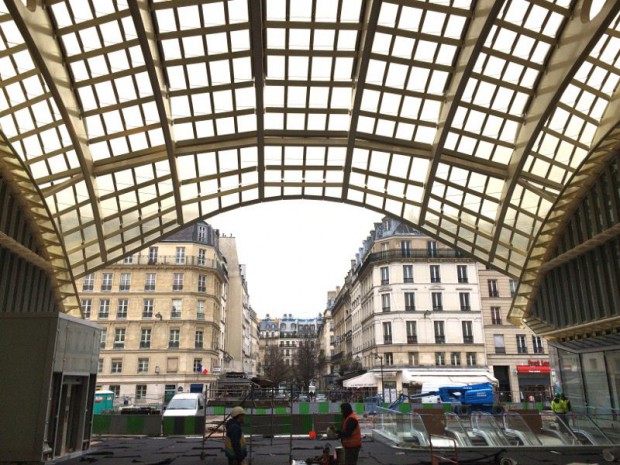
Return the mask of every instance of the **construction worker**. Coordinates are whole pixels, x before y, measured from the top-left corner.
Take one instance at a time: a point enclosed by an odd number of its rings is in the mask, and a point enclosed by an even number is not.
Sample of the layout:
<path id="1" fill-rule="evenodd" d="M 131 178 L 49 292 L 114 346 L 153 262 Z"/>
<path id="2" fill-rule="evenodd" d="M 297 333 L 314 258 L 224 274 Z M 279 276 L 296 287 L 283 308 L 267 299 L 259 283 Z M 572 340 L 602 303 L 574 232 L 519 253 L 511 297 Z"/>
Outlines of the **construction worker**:
<path id="1" fill-rule="evenodd" d="M 552 399 L 551 405 L 552 411 L 557 415 L 564 421 L 566 416 L 566 404 L 562 401 L 559 393 L 556 393 L 553 400 Z"/>
<path id="2" fill-rule="evenodd" d="M 224 451 L 230 465 L 243 465 L 246 463 L 245 459 L 247 455 L 246 442 L 242 428 L 245 417 L 245 412 L 243 408 L 239 406 L 232 408 L 230 416 L 231 417 L 226 424 L 225 448 Z"/>
<path id="3" fill-rule="evenodd" d="M 352 407 L 350 403 L 344 403 L 340 406 L 343 419 L 344 419 L 340 431 L 338 431 L 338 436 L 341 440 L 342 445 L 344 449 L 345 461 L 345 465 L 356 465 L 362 444 L 361 429 L 357 418 L 353 411 Z"/>
<path id="4" fill-rule="evenodd" d="M 562 404 L 564 409 L 564 413 L 568 413 L 572 411 L 572 406 L 570 400 L 569 401 L 563 393 L 560 396 L 560 400 Z"/>

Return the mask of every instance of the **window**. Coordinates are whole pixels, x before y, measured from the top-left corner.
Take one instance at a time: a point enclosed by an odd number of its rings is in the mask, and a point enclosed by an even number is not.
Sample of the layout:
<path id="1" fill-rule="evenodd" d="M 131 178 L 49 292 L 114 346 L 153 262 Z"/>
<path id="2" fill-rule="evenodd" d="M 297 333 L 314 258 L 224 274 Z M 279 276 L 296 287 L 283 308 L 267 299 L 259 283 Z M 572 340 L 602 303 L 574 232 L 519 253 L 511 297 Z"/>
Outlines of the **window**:
<path id="1" fill-rule="evenodd" d="M 501 325 L 502 323 L 501 311 L 500 307 L 491 307 L 491 316 L 492 324 L 495 325 Z"/>
<path id="2" fill-rule="evenodd" d="M 123 263 L 126 264 L 132 264 L 133 262 L 133 257 L 131 254 L 123 259 Z"/>
<path id="3" fill-rule="evenodd" d="M 138 373 L 148 373 L 149 365 L 149 359 L 147 358 L 139 358 L 138 361 Z"/>
<path id="4" fill-rule="evenodd" d="M 150 247 L 149 249 L 148 262 L 150 264 L 157 264 L 158 258 L 158 247 Z"/>
<path id="5" fill-rule="evenodd" d="M 152 318 L 153 316 L 154 304 L 154 300 L 152 299 L 144 299 L 143 302 L 143 308 L 142 317 L 145 318 Z"/>
<path id="6" fill-rule="evenodd" d="M 415 293 L 411 292 L 406 292 L 404 293 L 405 305 L 405 310 L 408 311 L 415 311 L 416 307 L 415 306 Z"/>
<path id="7" fill-rule="evenodd" d="M 201 300 L 197 300 L 197 309 L 196 307 L 197 314 L 197 320 L 204 320 L 205 318 L 205 301 Z"/>
<path id="8" fill-rule="evenodd" d="M 495 352 L 497 354 L 505 354 L 506 352 L 505 347 L 504 336 L 502 335 L 497 335 L 497 334 L 493 336 L 494 340 Z"/>
<path id="9" fill-rule="evenodd" d="M 543 354 L 544 350 L 542 342 L 542 338 L 538 336 L 532 336 L 533 353 L 538 354 Z"/>
<path id="10" fill-rule="evenodd" d="M 389 312 L 390 310 L 390 294 L 383 294 L 381 295 L 382 303 L 382 311 L 385 312 Z"/>
<path id="11" fill-rule="evenodd" d="M 519 335 L 516 335 L 517 348 L 517 352 L 520 354 L 524 354 L 528 353 L 526 341 L 526 336 L 522 334 L 517 334 Z"/>
<path id="12" fill-rule="evenodd" d="M 98 318 L 102 319 L 106 319 L 109 317 L 110 301 L 109 299 L 101 299 L 100 302 L 99 309 Z"/>
<path id="13" fill-rule="evenodd" d="M 175 319 L 181 318 L 182 312 L 182 302 L 184 302 L 180 299 L 173 299 L 172 301 L 171 318 L 177 318 Z"/>
<path id="14" fill-rule="evenodd" d="M 94 275 L 95 274 L 91 273 L 84 277 L 82 291 L 93 291 L 94 287 Z"/>
<path id="15" fill-rule="evenodd" d="M 105 349 L 106 346 L 107 330 L 103 328 L 100 334 L 100 348 Z"/>
<path id="16" fill-rule="evenodd" d="M 175 291 L 179 290 L 183 290 L 184 277 L 184 273 L 174 273 L 173 276 L 173 290 Z"/>
<path id="17" fill-rule="evenodd" d="M 117 309 L 117 319 L 125 319 L 127 318 L 128 306 L 128 300 L 126 299 L 120 299 L 118 300 Z"/>
<path id="18" fill-rule="evenodd" d="M 431 257 L 436 257 L 438 256 L 437 249 L 437 242 L 435 241 L 427 241 L 427 246 L 428 256 Z"/>
<path id="19" fill-rule="evenodd" d="M 113 274 L 111 273 L 103 273 L 102 283 L 101 287 L 101 291 L 111 291 L 112 287 L 113 279 Z"/>
<path id="20" fill-rule="evenodd" d="M 178 329 L 171 329 L 169 335 L 169 348 L 179 348 L 180 334 L 180 330 Z"/>
<path id="21" fill-rule="evenodd" d="M 461 364 L 461 354 L 457 352 L 452 352 L 451 355 L 451 365 L 454 366 L 460 366 Z"/>
<path id="22" fill-rule="evenodd" d="M 444 352 L 436 352 L 435 355 L 435 365 L 438 366 L 444 366 L 446 365 L 445 354 Z"/>
<path id="23" fill-rule="evenodd" d="M 196 331 L 195 336 L 195 348 L 203 348 L 203 331 Z"/>
<path id="24" fill-rule="evenodd" d="M 146 273 L 145 282 L 145 291 L 154 291 L 156 288 L 156 274 L 154 273 Z"/>
<path id="25" fill-rule="evenodd" d="M 122 360 L 120 359 L 112 359 L 111 366 L 111 372 L 114 373 L 121 373 L 122 371 Z"/>
<path id="26" fill-rule="evenodd" d="M 202 360 L 201 358 L 195 358 L 193 361 L 193 371 L 196 372 L 201 372 L 203 371 Z"/>
<path id="27" fill-rule="evenodd" d="M 381 285 L 384 285 L 389 284 L 389 267 L 382 267 L 380 268 L 381 274 Z"/>
<path id="28" fill-rule="evenodd" d="M 406 323 L 407 339 L 407 343 L 410 344 L 415 344 L 418 342 L 417 335 L 417 325 L 416 321 L 407 321 Z"/>
<path id="29" fill-rule="evenodd" d="M 476 353 L 474 352 L 467 352 L 466 355 L 467 362 L 467 366 L 476 366 L 477 364 L 476 358 Z"/>
<path id="30" fill-rule="evenodd" d="M 124 349 L 125 345 L 125 342 L 126 332 L 125 328 L 116 328 L 115 330 L 114 349 Z"/>
<path id="31" fill-rule="evenodd" d="M 85 319 L 89 319 L 91 315 L 92 305 L 92 299 L 82 299 L 81 302 L 81 308 L 84 318 Z"/>
<path id="32" fill-rule="evenodd" d="M 419 354 L 416 352 L 410 352 L 408 353 L 409 365 L 411 366 L 415 366 L 419 365 Z"/>
<path id="33" fill-rule="evenodd" d="M 206 242 L 207 238 L 207 227 L 203 225 L 198 225 L 197 228 L 197 241 L 200 242 Z"/>
<path id="34" fill-rule="evenodd" d="M 410 257 L 411 257 L 411 245 L 410 241 L 401 241 L 401 256 L 405 258 Z"/>
<path id="35" fill-rule="evenodd" d="M 109 385 L 108 389 L 114 393 L 114 397 L 117 398 L 120 396 L 120 385 Z"/>
<path id="36" fill-rule="evenodd" d="M 468 280 L 467 265 L 457 265 L 457 271 L 458 283 L 468 283 Z"/>
<path id="37" fill-rule="evenodd" d="M 141 331 L 140 348 L 150 348 L 151 346 L 151 329 L 149 328 L 142 328 Z"/>
<path id="38" fill-rule="evenodd" d="M 177 247 L 176 250 L 176 254 L 175 263 L 178 264 L 185 264 L 185 247 Z"/>
<path id="39" fill-rule="evenodd" d="M 433 292 L 431 293 L 432 299 L 432 303 L 433 311 L 441 311 L 443 310 L 442 299 L 442 293 L 440 292 Z"/>
<path id="40" fill-rule="evenodd" d="M 444 328 L 444 322 L 442 321 L 435 321 L 434 323 L 434 327 L 435 343 L 439 344 L 443 344 L 446 342 Z"/>
<path id="41" fill-rule="evenodd" d="M 515 297 L 517 289 L 517 281 L 513 279 L 510 279 L 509 284 L 511 297 Z"/>
<path id="42" fill-rule="evenodd" d="M 121 273 L 119 288 L 120 291 L 129 291 L 131 286 L 131 274 L 129 273 Z"/>
<path id="43" fill-rule="evenodd" d="M 102 359 L 98 359 L 97 373 L 101 373 L 103 372 L 104 364 L 104 360 Z"/>
<path id="44" fill-rule="evenodd" d="M 439 283 L 441 282 L 440 271 L 440 266 L 438 265 L 430 265 L 430 277 L 431 283 Z"/>
<path id="45" fill-rule="evenodd" d="M 198 278 L 198 292 L 202 292 L 202 293 L 206 292 L 206 283 L 207 279 L 206 275 L 199 275 Z"/>
<path id="46" fill-rule="evenodd" d="M 383 325 L 383 343 L 386 344 L 392 344 L 392 333 L 391 322 L 384 322 Z"/>
<path id="47" fill-rule="evenodd" d="M 460 292 L 459 294 L 460 306 L 461 311 L 471 311 L 470 300 L 470 294 L 467 292 Z"/>
<path id="48" fill-rule="evenodd" d="M 197 263 L 199 265 L 205 265 L 206 261 L 206 250 L 204 249 L 199 249 Z"/>
<path id="49" fill-rule="evenodd" d="M 495 298 L 499 297 L 499 291 L 498 289 L 497 280 L 488 280 L 488 285 L 489 297 L 491 297 Z"/>
<path id="50" fill-rule="evenodd" d="M 466 344 L 472 344 L 474 341 L 473 333 L 472 328 L 472 322 L 470 321 L 462 321 L 462 326 L 463 342 Z"/>
<path id="51" fill-rule="evenodd" d="M 385 365 L 387 366 L 391 366 L 394 364 L 393 357 L 393 353 L 389 352 L 385 352 L 387 353 L 384 353 L 384 357 Z"/>
<path id="52" fill-rule="evenodd" d="M 412 283 L 414 282 L 413 275 L 413 265 L 403 265 L 403 282 L 406 283 Z"/>
<path id="53" fill-rule="evenodd" d="M 146 399 L 147 395 L 147 385 L 143 384 L 139 384 L 141 385 L 136 385 L 135 395 L 135 399 L 137 400 L 141 400 Z"/>

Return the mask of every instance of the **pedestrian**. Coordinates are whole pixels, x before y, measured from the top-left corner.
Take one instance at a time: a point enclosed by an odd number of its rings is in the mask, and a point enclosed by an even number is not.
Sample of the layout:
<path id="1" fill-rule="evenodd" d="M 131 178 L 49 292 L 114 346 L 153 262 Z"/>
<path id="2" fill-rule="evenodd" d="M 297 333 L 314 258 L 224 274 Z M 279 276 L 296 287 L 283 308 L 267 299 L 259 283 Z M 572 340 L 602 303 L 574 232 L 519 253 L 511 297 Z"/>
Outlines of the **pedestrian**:
<path id="1" fill-rule="evenodd" d="M 239 406 L 232 408 L 230 418 L 226 424 L 225 450 L 225 454 L 228 459 L 228 465 L 245 465 L 246 463 L 245 459 L 247 455 L 246 441 L 243 432 L 243 425 L 245 417 L 245 412 L 243 408 Z"/>
<path id="2" fill-rule="evenodd" d="M 344 402 L 340 407 L 343 418 L 343 422 L 341 427 L 337 434 L 340 439 L 344 449 L 345 461 L 345 465 L 356 465 L 362 444 L 361 429 L 357 418 L 350 403 Z"/>

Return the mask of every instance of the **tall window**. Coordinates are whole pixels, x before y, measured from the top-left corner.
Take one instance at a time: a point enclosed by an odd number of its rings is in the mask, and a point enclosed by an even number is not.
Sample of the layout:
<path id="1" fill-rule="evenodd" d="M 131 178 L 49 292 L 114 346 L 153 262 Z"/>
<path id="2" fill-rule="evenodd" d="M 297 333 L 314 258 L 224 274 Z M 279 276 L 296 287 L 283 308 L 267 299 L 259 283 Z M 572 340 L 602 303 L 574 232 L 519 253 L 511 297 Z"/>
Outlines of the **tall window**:
<path id="1" fill-rule="evenodd" d="M 114 397 L 117 398 L 121 397 L 120 396 L 120 385 L 109 385 L 109 387 L 108 389 L 114 393 Z"/>
<path id="2" fill-rule="evenodd" d="M 459 294 L 460 306 L 461 311 L 469 311 L 471 310 L 470 301 L 470 294 L 467 292 L 460 292 Z"/>
<path id="3" fill-rule="evenodd" d="M 390 310 L 390 294 L 383 294 L 381 295 L 382 303 L 382 311 L 385 312 L 389 312 Z"/>
<path id="4" fill-rule="evenodd" d="M 430 277 L 431 283 L 440 283 L 441 281 L 440 270 L 440 266 L 438 265 L 430 265 Z"/>
<path id="5" fill-rule="evenodd" d="M 178 264 L 185 264 L 185 247 L 177 247 L 176 250 L 176 256 L 175 263 Z"/>
<path id="6" fill-rule="evenodd" d="M 460 366 L 461 364 L 461 354 L 458 352 L 452 352 L 451 355 L 451 365 L 454 366 Z"/>
<path id="7" fill-rule="evenodd" d="M 174 273 L 173 276 L 173 290 L 175 291 L 179 290 L 183 290 L 184 277 L 184 273 Z"/>
<path id="8" fill-rule="evenodd" d="M 383 343 L 386 344 L 392 344 L 392 333 L 391 322 L 384 322 L 383 325 Z"/>
<path id="9" fill-rule="evenodd" d="M 92 291 L 94 288 L 94 273 L 90 273 L 84 277 L 82 291 Z"/>
<path id="10" fill-rule="evenodd" d="M 501 325 L 502 323 L 501 311 L 500 307 L 491 307 L 491 316 L 492 324 L 495 325 Z"/>
<path id="11" fill-rule="evenodd" d="M 409 241 L 401 241 L 401 256 L 405 258 L 410 257 L 411 257 L 411 242 Z"/>
<path id="12" fill-rule="evenodd" d="M 197 241 L 200 242 L 206 242 L 207 238 L 207 227 L 203 225 L 198 225 L 197 230 Z"/>
<path id="13" fill-rule="evenodd" d="M 526 336 L 522 334 L 517 334 L 519 335 L 516 335 L 517 348 L 517 352 L 520 354 L 525 354 L 529 351 L 527 349 Z"/>
<path id="14" fill-rule="evenodd" d="M 416 307 L 415 306 L 415 293 L 413 292 L 406 292 L 404 293 L 405 305 L 405 310 L 408 311 L 415 311 Z"/>
<path id="15" fill-rule="evenodd" d="M 488 280 L 488 285 L 489 297 L 493 297 L 495 298 L 499 297 L 499 293 L 497 280 Z"/>
<path id="16" fill-rule="evenodd" d="M 202 292 L 202 293 L 206 292 L 206 288 L 207 276 L 205 275 L 198 275 L 198 292 Z"/>
<path id="17" fill-rule="evenodd" d="M 145 291 L 154 291 L 156 288 L 156 274 L 154 273 L 146 273 L 145 282 Z"/>
<path id="18" fill-rule="evenodd" d="M 419 354 L 416 352 L 410 352 L 408 353 L 409 365 L 411 366 L 415 366 L 419 365 Z"/>
<path id="19" fill-rule="evenodd" d="M 182 312 L 182 302 L 184 302 L 180 299 L 173 299 L 172 301 L 171 318 L 181 318 Z"/>
<path id="20" fill-rule="evenodd" d="M 120 291 L 129 291 L 131 286 L 131 274 L 129 273 L 121 273 L 119 288 Z"/>
<path id="21" fill-rule="evenodd" d="M 204 320 L 205 318 L 205 301 L 201 300 L 198 300 L 196 309 L 197 313 L 197 320 Z"/>
<path id="22" fill-rule="evenodd" d="M 114 349 L 124 349 L 125 345 L 126 329 L 124 328 L 116 328 L 115 330 Z"/>
<path id="23" fill-rule="evenodd" d="M 193 362 L 193 371 L 196 372 L 202 372 L 203 368 L 202 363 L 202 359 L 200 358 L 195 358 Z"/>
<path id="24" fill-rule="evenodd" d="M 89 319 L 91 314 L 92 308 L 92 299 L 82 299 L 81 302 L 81 309 L 85 319 Z"/>
<path id="25" fill-rule="evenodd" d="M 533 353 L 538 354 L 543 354 L 544 350 L 542 342 L 542 338 L 538 336 L 532 336 Z"/>
<path id="26" fill-rule="evenodd" d="M 198 254 L 198 265 L 205 265 L 206 261 L 206 250 L 204 249 L 199 249 Z"/>
<path id="27" fill-rule="evenodd" d="M 467 352 L 466 354 L 467 362 L 467 366 L 476 366 L 477 363 L 476 358 L 476 353 L 474 352 Z"/>
<path id="28" fill-rule="evenodd" d="M 467 265 L 457 265 L 457 271 L 458 283 L 468 283 L 468 280 Z"/>
<path id="29" fill-rule="evenodd" d="M 103 273 L 102 280 L 101 291 L 111 291 L 112 287 L 113 279 L 113 274 L 111 273 Z"/>
<path id="30" fill-rule="evenodd" d="M 493 337 L 494 341 L 495 351 L 496 354 L 505 354 L 506 352 L 504 338 L 504 336 L 502 335 L 495 334 Z"/>
<path id="31" fill-rule="evenodd" d="M 437 247 L 437 242 L 435 241 L 427 241 L 427 246 L 428 256 L 431 257 L 436 257 L 438 256 Z"/>
<path id="32" fill-rule="evenodd" d="M 149 359 L 147 358 L 139 358 L 138 361 L 138 373 L 147 373 L 149 368 Z"/>
<path id="33" fill-rule="evenodd" d="M 149 250 L 148 263 L 151 264 L 156 264 L 158 260 L 158 247 L 150 247 Z"/>
<path id="34" fill-rule="evenodd" d="M 169 335 L 169 348 L 179 348 L 180 336 L 180 330 L 178 329 L 171 329 Z"/>
<path id="35" fill-rule="evenodd" d="M 470 344 L 474 342 L 473 332 L 472 327 L 472 322 L 470 321 L 462 321 L 462 326 L 463 342 L 466 344 Z"/>
<path id="36" fill-rule="evenodd" d="M 110 303 L 110 299 L 100 299 L 98 318 L 102 319 L 106 319 L 109 317 Z"/>
<path id="37" fill-rule="evenodd" d="M 381 274 L 381 284 L 384 285 L 389 284 L 389 268 L 387 267 L 382 267 L 380 268 Z"/>
<path id="38" fill-rule="evenodd" d="M 142 328 L 141 331 L 140 348 L 150 348 L 151 346 L 151 329 L 149 328 Z"/>
<path id="39" fill-rule="evenodd" d="M 403 265 L 403 282 L 406 283 L 412 283 L 414 282 L 413 273 L 413 265 Z"/>
<path id="40" fill-rule="evenodd" d="M 145 384 L 139 384 L 137 385 L 136 386 L 135 395 L 135 399 L 138 400 L 146 399 L 147 397 L 147 385 Z"/>
<path id="41" fill-rule="evenodd" d="M 444 366 L 446 365 L 445 354 L 444 352 L 436 352 L 435 355 L 435 365 L 438 366 Z"/>
<path id="42" fill-rule="evenodd" d="M 435 321 L 434 323 L 434 327 L 435 343 L 439 344 L 443 344 L 446 342 L 444 328 L 444 321 Z"/>
<path id="43" fill-rule="evenodd" d="M 408 344 L 415 344 L 418 342 L 417 333 L 417 325 L 416 321 L 406 321 L 407 341 Z"/>
<path id="44" fill-rule="evenodd" d="M 98 359 L 98 362 L 97 373 L 101 373 L 103 372 L 104 364 L 104 360 L 102 359 Z"/>
<path id="45" fill-rule="evenodd" d="M 118 300 L 117 311 L 117 318 L 119 319 L 123 319 L 127 318 L 128 306 L 128 300 L 126 299 L 120 299 Z"/>
<path id="46" fill-rule="evenodd" d="M 143 306 L 142 317 L 145 318 L 153 318 L 154 300 L 152 299 L 144 299 L 143 302 Z"/>
<path id="47" fill-rule="evenodd" d="M 100 347 L 101 349 L 105 349 L 106 346 L 107 330 L 103 328 L 100 334 Z"/>
<path id="48" fill-rule="evenodd" d="M 195 334 L 195 348 L 199 349 L 202 348 L 203 348 L 203 331 L 196 331 Z"/>
<path id="49" fill-rule="evenodd" d="M 385 352 L 387 353 L 384 353 L 384 361 L 386 366 L 391 366 L 394 364 L 393 357 L 393 353 L 389 352 Z"/>
<path id="50" fill-rule="evenodd" d="M 441 311 L 443 310 L 442 299 L 442 293 L 440 292 L 431 292 L 433 310 L 436 311 Z"/>
<path id="51" fill-rule="evenodd" d="M 114 373 L 121 373 L 122 371 L 122 360 L 120 359 L 112 359 L 111 366 L 111 372 Z"/>
<path id="52" fill-rule="evenodd" d="M 516 295 L 517 285 L 517 281 L 513 279 L 510 279 L 509 284 L 510 289 L 511 297 L 513 297 Z"/>

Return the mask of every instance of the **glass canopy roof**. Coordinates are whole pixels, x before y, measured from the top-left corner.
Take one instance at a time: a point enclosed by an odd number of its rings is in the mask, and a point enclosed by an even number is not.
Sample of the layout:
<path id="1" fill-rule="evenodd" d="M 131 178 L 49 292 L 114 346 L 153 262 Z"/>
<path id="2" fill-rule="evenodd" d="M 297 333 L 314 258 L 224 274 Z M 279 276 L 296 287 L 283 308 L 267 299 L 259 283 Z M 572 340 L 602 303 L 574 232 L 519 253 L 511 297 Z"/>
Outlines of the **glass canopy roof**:
<path id="1" fill-rule="evenodd" d="M 39 191 L 57 232 L 54 240 L 46 236 L 51 249 L 65 248 L 64 272 L 79 276 L 137 250 L 192 221 L 252 203 L 285 199 L 323 199 L 357 205 L 400 218 L 520 280 L 517 316 L 522 314 L 559 230 L 590 179 L 594 177 L 616 145 L 620 43 L 619 2 L 556 0 L 447 0 L 439 1 L 383 0 L 207 0 L 68 0 L 0 0 L 0 131 Z"/>

